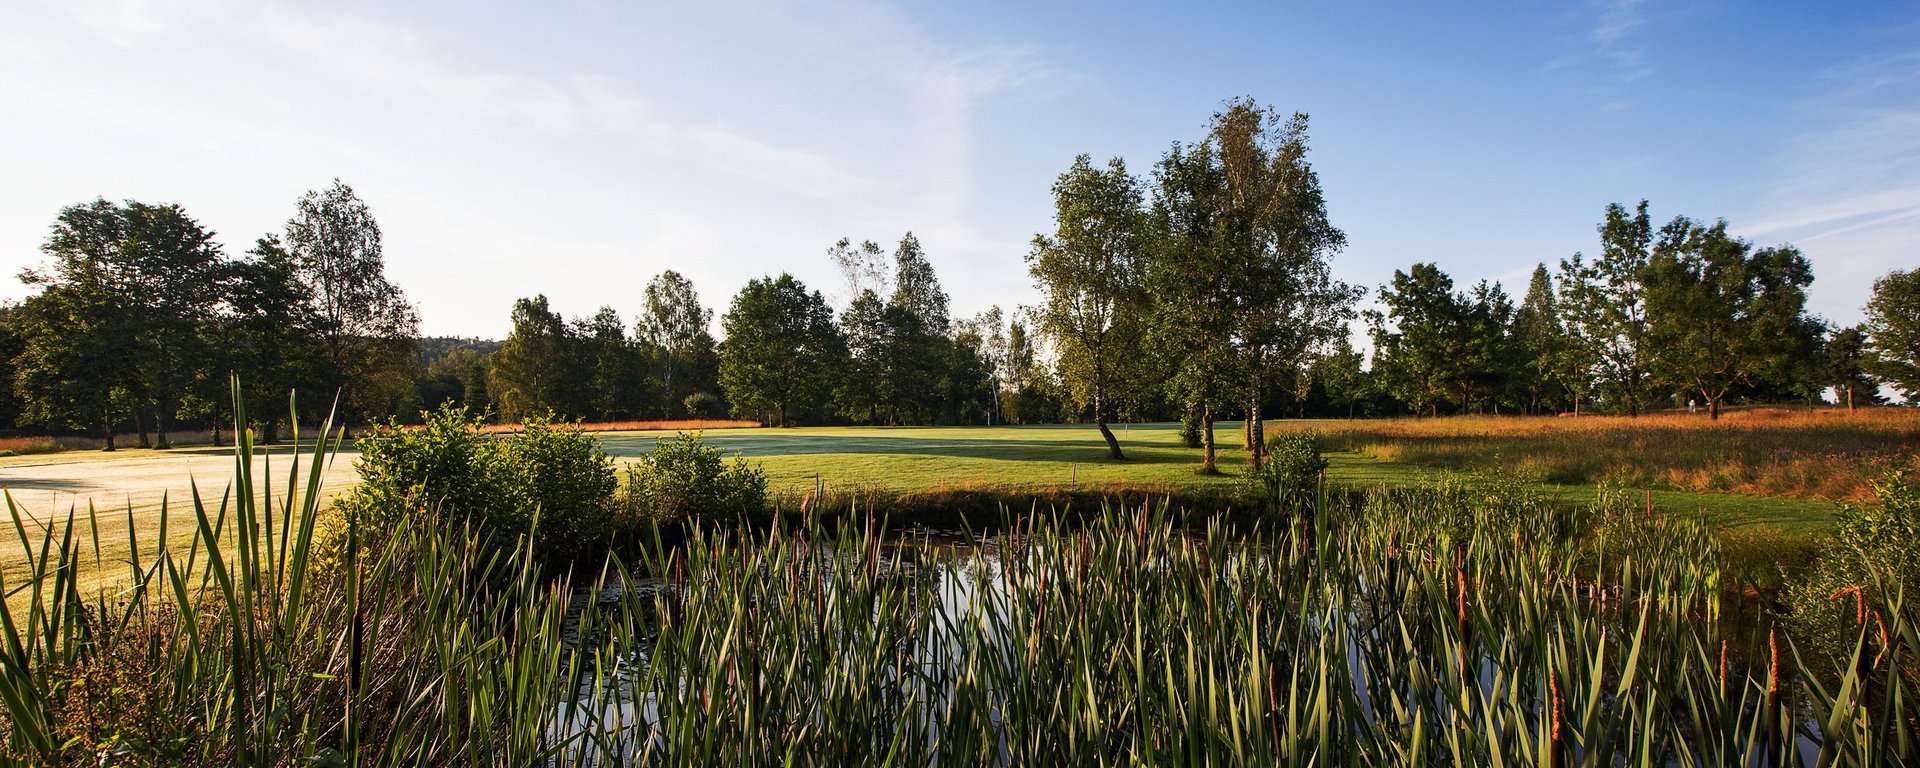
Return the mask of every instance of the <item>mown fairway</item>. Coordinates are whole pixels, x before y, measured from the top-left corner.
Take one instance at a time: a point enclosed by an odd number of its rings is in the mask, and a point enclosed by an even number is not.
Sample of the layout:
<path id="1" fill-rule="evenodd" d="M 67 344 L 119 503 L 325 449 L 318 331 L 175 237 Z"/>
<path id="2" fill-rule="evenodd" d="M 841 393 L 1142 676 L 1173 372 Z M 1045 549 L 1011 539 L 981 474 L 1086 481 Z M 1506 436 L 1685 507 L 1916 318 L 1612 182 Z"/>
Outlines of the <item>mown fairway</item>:
<path id="1" fill-rule="evenodd" d="M 1244 465 L 1236 421 L 1218 426 L 1222 476 L 1195 475 L 1199 452 L 1177 446 L 1177 424 L 1136 424 L 1115 426 L 1129 457 L 1126 462 L 1109 462 L 1096 430 L 1086 425 L 962 427 L 730 429 L 705 432 L 706 441 L 761 463 L 776 493 L 801 494 L 820 486 L 831 493 L 876 490 L 906 492 L 987 488 L 1013 491 L 1052 488 L 1148 487 L 1170 491 L 1232 487 Z M 125 555 L 129 517 L 144 547 L 158 534 L 162 497 L 170 499 L 169 539 L 188 541 L 193 481 L 209 504 L 217 504 L 232 472 L 231 450 L 201 447 L 161 451 L 130 449 L 113 453 L 81 452 L 0 459 L 0 482 L 29 521 L 29 536 L 38 536 L 32 521 L 62 520 L 69 509 L 78 510 L 79 536 L 95 535 L 86 523 L 88 500 L 95 506 L 104 561 Z M 1825 529 L 1835 506 L 1826 500 L 1659 489 L 1650 492 L 1654 507 L 1672 513 L 1704 512 L 1711 522 L 1744 535 L 1801 537 Z M 1354 450 L 1329 452 L 1331 481 L 1355 485 L 1404 485 L 1428 480 L 1441 470 Z M 621 461 L 646 454 L 667 431 L 601 432 L 604 448 Z M 324 494 L 337 494 L 353 483 L 353 451 L 340 453 L 325 473 Z M 283 486 L 292 446 L 273 446 L 257 461 L 256 477 L 265 478 L 270 463 L 275 487 Z M 9 524 L 0 535 L 0 560 L 10 581 L 24 572 L 16 534 Z M 1599 488 L 1591 483 L 1553 484 L 1535 479 L 1525 484 L 1572 501 L 1589 501 Z M 1351 430 L 1352 422 L 1276 421 L 1274 429 Z"/>

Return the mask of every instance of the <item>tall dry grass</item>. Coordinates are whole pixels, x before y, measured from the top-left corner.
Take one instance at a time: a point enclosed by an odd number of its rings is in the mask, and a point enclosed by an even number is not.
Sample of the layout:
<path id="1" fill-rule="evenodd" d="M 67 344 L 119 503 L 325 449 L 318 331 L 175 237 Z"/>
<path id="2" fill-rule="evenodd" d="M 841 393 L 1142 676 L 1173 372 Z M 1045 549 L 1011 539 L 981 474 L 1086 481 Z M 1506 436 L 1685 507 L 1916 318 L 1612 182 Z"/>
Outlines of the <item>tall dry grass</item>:
<path id="1" fill-rule="evenodd" d="M 74 438 L 39 436 L 0 437 L 0 456 L 18 456 L 56 453 L 83 447 L 83 442 Z"/>
<path id="2" fill-rule="evenodd" d="M 760 422 L 747 420 L 707 419 L 683 419 L 679 420 L 633 420 L 583 423 L 579 425 L 582 430 L 590 432 L 635 431 L 690 431 L 760 427 Z M 505 423 L 485 426 L 482 431 L 489 433 L 520 432 L 523 426 L 518 423 Z"/>
<path id="3" fill-rule="evenodd" d="M 1313 423 L 1331 449 L 1356 451 L 1384 459 L 1435 468 L 1466 470 L 1499 469 L 1529 480 L 1568 484 L 1612 482 L 1630 486 L 1855 501 L 1872 499 L 1871 483 L 1891 470 L 1920 468 L 1920 409 L 1885 407 L 1858 410 L 1759 407 L 1730 410 L 1717 422 L 1702 414 L 1667 413 L 1637 417 L 1611 416 L 1561 417 L 1473 416 Z"/>

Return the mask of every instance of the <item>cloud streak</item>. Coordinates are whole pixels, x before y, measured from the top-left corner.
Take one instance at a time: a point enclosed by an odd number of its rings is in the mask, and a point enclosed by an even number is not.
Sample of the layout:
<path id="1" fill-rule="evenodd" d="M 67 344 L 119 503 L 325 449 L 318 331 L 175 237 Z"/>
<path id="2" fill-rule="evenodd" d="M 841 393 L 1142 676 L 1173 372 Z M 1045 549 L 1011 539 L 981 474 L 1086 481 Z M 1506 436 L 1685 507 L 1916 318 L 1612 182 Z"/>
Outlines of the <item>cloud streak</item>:
<path id="1" fill-rule="evenodd" d="M 1875 278 L 1891 269 L 1911 267 L 1920 251 L 1920 165 L 1920 108 L 1913 107 L 1915 96 L 1920 96 L 1920 51 L 1850 62 L 1827 72 L 1815 81 L 1819 91 L 1803 105 L 1804 112 L 1824 118 L 1817 126 L 1787 139 L 1774 162 L 1777 181 L 1753 214 L 1739 221 L 1742 230 L 1762 238 L 1792 241 L 1807 250 L 1821 277 L 1815 288 L 1816 309 L 1843 321 L 1856 318 Z"/>

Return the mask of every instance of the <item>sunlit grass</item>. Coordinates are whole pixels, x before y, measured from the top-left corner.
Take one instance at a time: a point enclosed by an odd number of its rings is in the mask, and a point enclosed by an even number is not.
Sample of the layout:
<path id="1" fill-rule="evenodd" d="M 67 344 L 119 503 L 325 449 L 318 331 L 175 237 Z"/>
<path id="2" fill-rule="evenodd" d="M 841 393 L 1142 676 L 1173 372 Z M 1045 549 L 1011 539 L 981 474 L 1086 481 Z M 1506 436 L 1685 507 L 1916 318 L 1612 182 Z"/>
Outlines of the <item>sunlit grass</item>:
<path id="1" fill-rule="evenodd" d="M 1333 447 L 1358 451 L 1389 462 L 1432 468 L 1479 470 L 1497 468 L 1527 479 L 1556 484 L 1612 483 L 1632 487 L 1863 502 L 1871 497 L 1870 483 L 1890 470 L 1920 465 L 1920 409 L 1887 407 L 1861 409 L 1757 407 L 1731 409 L 1717 422 L 1702 414 L 1664 413 L 1635 418 L 1619 416 L 1546 417 L 1480 416 L 1316 422 L 1314 426 Z"/>

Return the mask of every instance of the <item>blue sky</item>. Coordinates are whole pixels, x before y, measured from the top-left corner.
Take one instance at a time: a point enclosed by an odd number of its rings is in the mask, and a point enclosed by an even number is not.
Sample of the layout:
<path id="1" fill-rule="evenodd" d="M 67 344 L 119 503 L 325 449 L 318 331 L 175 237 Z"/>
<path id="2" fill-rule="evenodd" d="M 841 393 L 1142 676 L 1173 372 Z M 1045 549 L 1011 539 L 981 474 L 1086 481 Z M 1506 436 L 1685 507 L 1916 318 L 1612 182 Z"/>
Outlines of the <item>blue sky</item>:
<path id="1" fill-rule="evenodd" d="M 1814 263 L 1813 310 L 1838 321 L 1856 321 L 1874 276 L 1920 266 L 1920 5 L 1697 2 L 1435 4 L 855 3 L 260 3 L 213 0 L 78 2 L 13 1 L 0 6 L 0 269 L 10 275 L 42 259 L 37 249 L 60 206 L 101 196 L 182 203 L 236 253 L 283 224 L 301 192 L 341 176 L 371 204 L 385 231 L 389 273 L 421 307 L 425 333 L 503 337 L 512 300 L 543 291 L 568 315 L 609 305 L 630 316 L 649 277 L 668 267 L 689 275 L 708 304 L 721 306 L 750 276 L 788 271 L 832 295 L 839 281 L 824 252 L 840 236 L 891 242 L 910 229 L 922 239 L 960 314 L 1033 301 L 1022 259 L 1032 234 L 1051 228 L 1050 182 L 1079 152 L 1122 157 L 1143 177 L 1170 141 L 1199 139 L 1219 102 L 1237 94 L 1312 115 L 1313 158 L 1350 247 L 1334 259 L 1338 277 L 1372 289 L 1413 261 L 1436 261 L 1459 281 L 1503 280 L 1518 294 L 1533 264 L 1597 248 L 1594 228 L 1607 202 L 1650 199 L 1655 217 L 1727 218 L 1735 232 L 1763 244 L 1797 243 Z M 0 297 L 27 292 L 9 279 Z"/>

